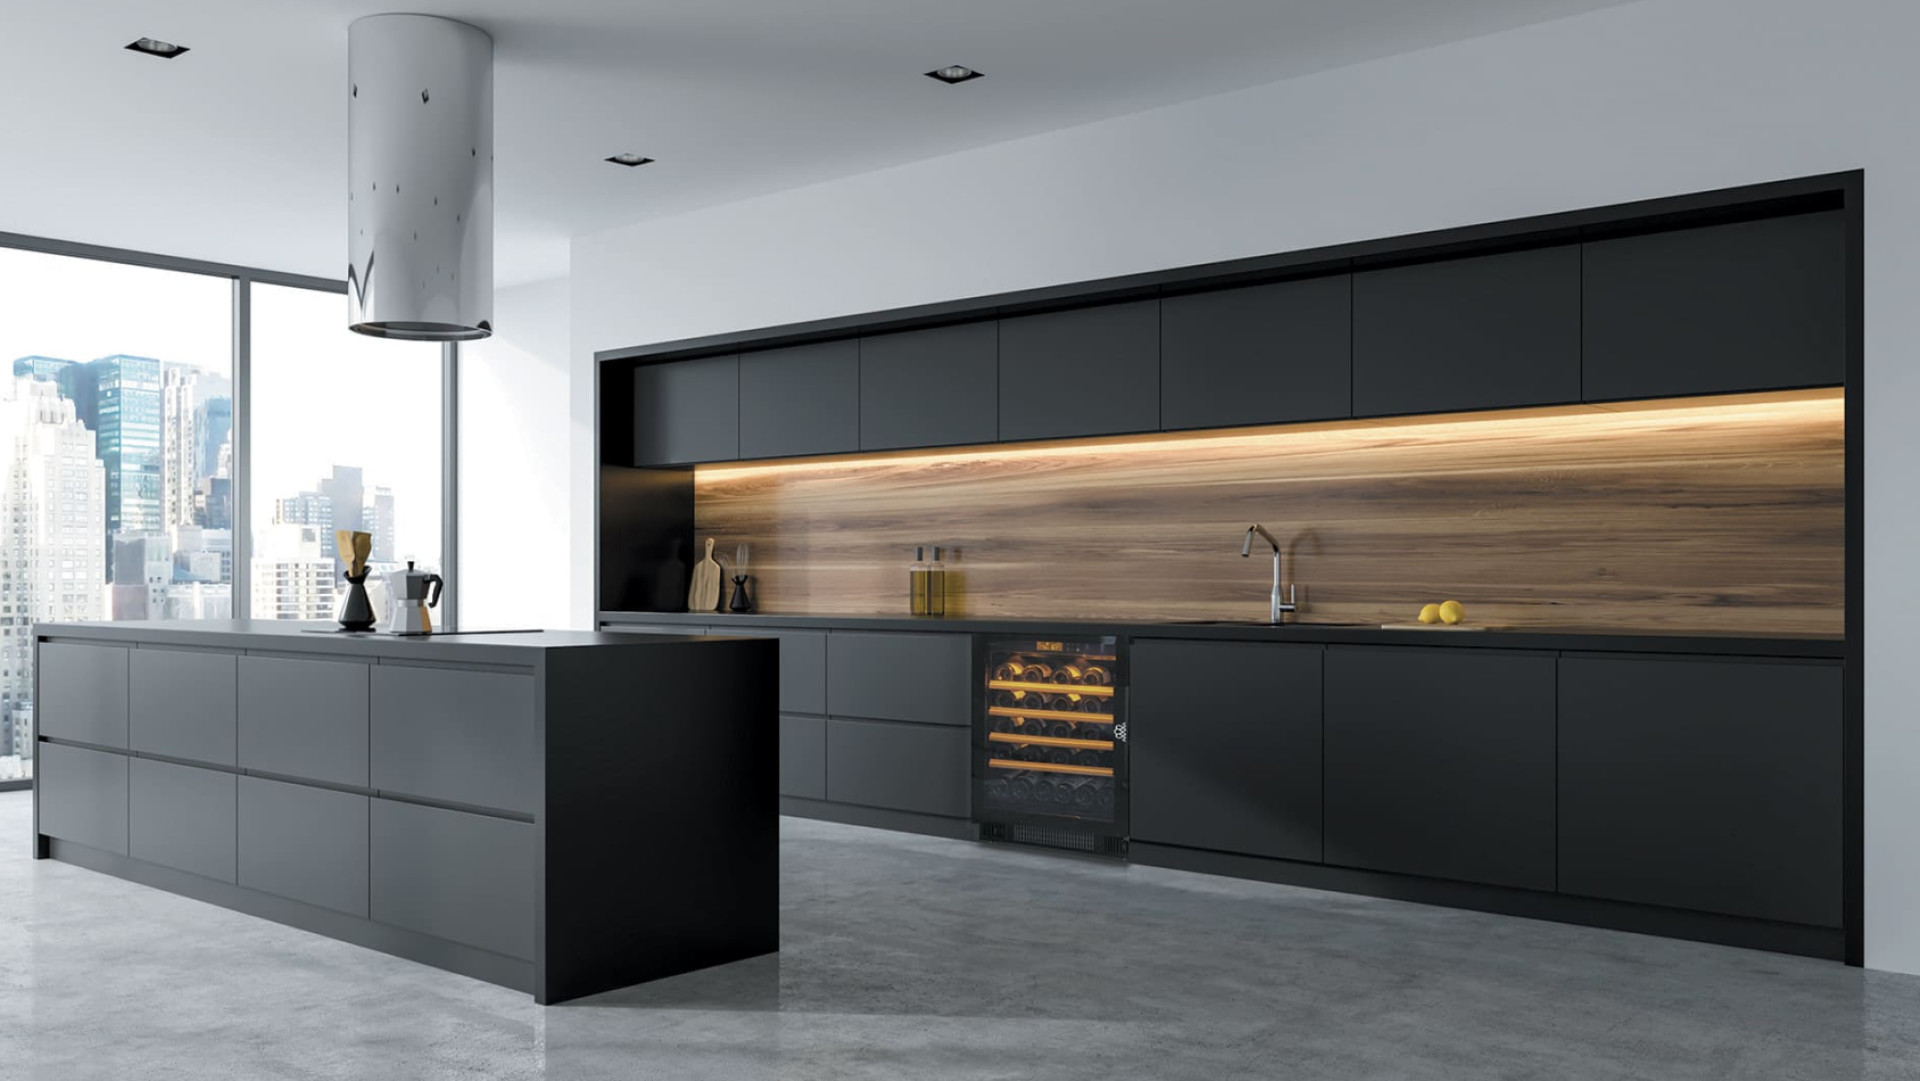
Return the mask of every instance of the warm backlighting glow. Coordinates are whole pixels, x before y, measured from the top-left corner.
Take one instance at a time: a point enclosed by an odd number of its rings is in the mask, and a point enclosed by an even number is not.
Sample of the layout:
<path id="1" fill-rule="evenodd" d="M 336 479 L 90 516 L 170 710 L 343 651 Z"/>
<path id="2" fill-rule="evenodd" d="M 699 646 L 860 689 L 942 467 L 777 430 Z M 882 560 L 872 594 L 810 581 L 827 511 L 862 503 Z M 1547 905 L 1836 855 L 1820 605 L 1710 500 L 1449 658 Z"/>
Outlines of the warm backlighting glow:
<path id="1" fill-rule="evenodd" d="M 1319 454 L 1346 444 L 1357 446 L 1405 441 L 1454 442 L 1518 436 L 1559 440 L 1599 431 L 1660 431 L 1679 427 L 1748 422 L 1769 417 L 1800 421 L 1828 419 L 1838 422 L 1845 414 L 1842 388 L 1793 391 L 1386 418 L 1378 420 L 1357 419 L 1193 433 L 1160 433 L 999 446 L 781 460 L 776 462 L 697 465 L 696 488 L 770 475 L 796 475 L 823 471 L 891 469 L 906 466 L 923 469 L 984 463 L 1197 452 L 1268 451 L 1290 448 Z"/>
<path id="2" fill-rule="evenodd" d="M 1839 389 L 1489 412 L 696 467 L 695 534 L 752 547 L 759 611 L 813 615 L 906 615 L 909 564 L 918 545 L 944 547 L 949 616 L 1111 622 L 1260 619 L 1268 613 L 1270 561 L 1239 558 L 1248 522 L 1264 522 L 1287 548 L 1286 578 L 1300 590 L 1299 623 L 1408 624 L 1425 604 L 1459 599 L 1472 627 L 1838 636 L 1844 629 L 1846 402 Z"/>

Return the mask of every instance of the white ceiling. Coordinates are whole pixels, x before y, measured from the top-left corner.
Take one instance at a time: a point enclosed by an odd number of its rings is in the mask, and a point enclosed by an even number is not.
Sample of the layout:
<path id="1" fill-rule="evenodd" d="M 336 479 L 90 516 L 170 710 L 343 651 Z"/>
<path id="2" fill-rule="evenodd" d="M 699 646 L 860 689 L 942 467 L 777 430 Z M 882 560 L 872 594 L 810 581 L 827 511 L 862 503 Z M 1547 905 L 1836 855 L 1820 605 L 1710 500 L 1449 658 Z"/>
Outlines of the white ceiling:
<path id="1" fill-rule="evenodd" d="M 463 18 L 496 37 L 497 277 L 503 285 L 564 274 L 572 236 L 1577 13 L 1629 0 L 518 0 L 0 0 L 8 48 L 0 76 L 0 229 L 336 277 L 345 274 L 345 26 L 359 15 L 401 9 Z M 186 56 L 165 62 L 119 48 L 143 34 L 191 46 Z M 988 77 L 950 88 L 919 74 L 950 62 L 974 66 Z M 619 150 L 644 152 L 658 163 L 628 170 L 599 160 Z"/>

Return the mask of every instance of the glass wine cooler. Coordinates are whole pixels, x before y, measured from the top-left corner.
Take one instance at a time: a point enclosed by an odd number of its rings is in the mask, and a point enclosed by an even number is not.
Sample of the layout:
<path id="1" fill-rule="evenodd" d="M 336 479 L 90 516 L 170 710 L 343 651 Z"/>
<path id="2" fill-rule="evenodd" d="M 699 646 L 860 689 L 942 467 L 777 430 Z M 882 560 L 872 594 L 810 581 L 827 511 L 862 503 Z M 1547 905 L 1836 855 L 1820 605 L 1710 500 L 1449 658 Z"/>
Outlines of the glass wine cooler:
<path id="1" fill-rule="evenodd" d="M 982 668 L 975 723 L 975 813 L 983 839 L 1028 843 L 1117 856 L 1126 854 L 1127 804 L 1125 673 L 1116 638 L 1083 640 L 991 639 L 976 654 Z"/>

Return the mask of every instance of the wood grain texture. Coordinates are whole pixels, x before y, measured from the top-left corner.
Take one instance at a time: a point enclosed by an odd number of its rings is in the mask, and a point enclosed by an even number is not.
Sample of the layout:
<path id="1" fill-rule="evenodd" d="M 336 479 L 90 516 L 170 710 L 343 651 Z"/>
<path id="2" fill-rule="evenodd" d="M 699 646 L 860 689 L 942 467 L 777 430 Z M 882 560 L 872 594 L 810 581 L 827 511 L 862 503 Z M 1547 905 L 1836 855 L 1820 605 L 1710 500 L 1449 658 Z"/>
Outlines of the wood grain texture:
<path id="1" fill-rule="evenodd" d="M 1466 604 L 1470 623 L 1738 633 L 1840 634 L 1843 629 L 1844 405 L 1836 391 L 1603 408 L 1589 407 L 1000 448 L 698 468 L 695 481 L 697 534 L 718 536 L 723 550 L 749 543 L 760 611 L 819 614 L 904 614 L 913 545 L 944 544 L 949 563 L 949 615 L 1101 619 L 1255 618 L 1265 614 L 1270 561 L 1238 557 L 1244 528 L 1258 520 L 1292 546 L 1289 574 L 1302 588 L 1305 622 L 1407 622 L 1425 602 L 1454 598 Z"/>

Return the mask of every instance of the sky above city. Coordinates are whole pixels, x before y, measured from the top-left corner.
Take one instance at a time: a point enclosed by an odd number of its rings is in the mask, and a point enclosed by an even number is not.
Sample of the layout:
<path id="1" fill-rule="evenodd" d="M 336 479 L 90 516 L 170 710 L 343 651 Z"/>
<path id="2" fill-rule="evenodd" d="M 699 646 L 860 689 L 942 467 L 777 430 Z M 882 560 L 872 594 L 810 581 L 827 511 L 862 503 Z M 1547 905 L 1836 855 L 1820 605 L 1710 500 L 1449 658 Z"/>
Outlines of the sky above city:
<path id="1" fill-rule="evenodd" d="M 369 500 L 375 485 L 393 488 L 396 507 L 396 556 L 437 563 L 440 543 L 440 368 L 437 344 L 383 341 L 346 330 L 346 299 L 336 294 L 256 284 L 253 291 L 253 380 L 257 410 L 253 420 L 254 518 L 262 526 L 271 519 L 274 499 L 313 489 L 334 464 L 363 466 Z M 83 361 L 116 353 L 142 355 L 231 376 L 231 280 L 0 248 L 0 363 L 9 373 L 14 357 L 39 354 Z"/>

